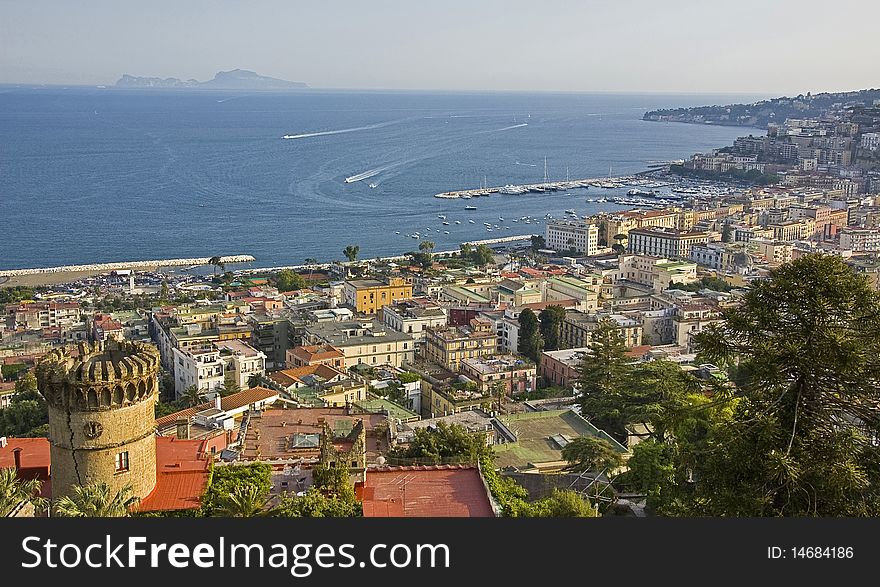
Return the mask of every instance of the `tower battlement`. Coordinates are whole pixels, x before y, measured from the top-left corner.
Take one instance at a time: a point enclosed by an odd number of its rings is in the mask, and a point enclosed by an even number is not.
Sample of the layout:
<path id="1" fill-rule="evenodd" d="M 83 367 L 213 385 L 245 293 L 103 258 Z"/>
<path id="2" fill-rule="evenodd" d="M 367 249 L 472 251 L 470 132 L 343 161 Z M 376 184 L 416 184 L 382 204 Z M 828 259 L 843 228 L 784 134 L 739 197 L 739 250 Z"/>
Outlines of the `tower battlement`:
<path id="1" fill-rule="evenodd" d="M 87 411 L 114 409 L 133 404 L 151 396 L 156 390 L 156 376 L 160 363 L 159 351 L 151 345 L 132 341 L 111 341 L 105 342 L 81 343 L 52 350 L 39 361 L 36 371 L 40 391 L 51 406 L 64 410 Z"/>
<path id="2" fill-rule="evenodd" d="M 153 490 L 156 480 L 155 402 L 158 389 L 159 351 L 151 345 L 138 342 L 110 340 L 105 343 L 82 343 L 52 350 L 38 362 L 36 369 L 39 390 L 48 403 L 53 496 L 69 495 L 74 486 L 92 483 L 107 483 L 115 492 L 130 484 L 136 496 L 143 498 Z"/>

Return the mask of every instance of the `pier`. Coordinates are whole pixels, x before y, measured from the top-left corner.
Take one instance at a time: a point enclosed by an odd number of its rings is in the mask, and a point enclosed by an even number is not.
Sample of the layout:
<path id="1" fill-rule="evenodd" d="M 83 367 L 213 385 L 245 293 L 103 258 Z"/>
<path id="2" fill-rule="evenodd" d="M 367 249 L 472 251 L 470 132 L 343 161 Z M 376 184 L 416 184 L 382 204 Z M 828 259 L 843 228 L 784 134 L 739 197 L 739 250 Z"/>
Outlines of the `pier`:
<path id="1" fill-rule="evenodd" d="M 573 189 L 585 189 L 591 187 L 622 187 L 615 185 L 608 186 L 602 184 L 623 184 L 634 179 L 635 175 L 625 175 L 627 176 L 604 177 L 559 181 L 548 181 L 530 184 L 511 184 L 502 186 L 450 191 L 435 194 L 434 198 L 447 199 L 467 199 L 480 197 L 498 193 L 503 194 L 516 195 L 528 193 L 542 193 L 546 192 Z"/>
<path id="2" fill-rule="evenodd" d="M 0 278 L 27 275 L 79 272 L 98 272 L 129 269 L 146 269 L 164 267 L 210 265 L 213 257 L 205 257 L 201 258 L 189 258 L 122 262 L 59 266 L 57 267 L 4 270 L 0 271 Z M 218 264 L 227 264 L 252 262 L 256 260 L 253 256 L 247 255 L 220 256 Z"/>

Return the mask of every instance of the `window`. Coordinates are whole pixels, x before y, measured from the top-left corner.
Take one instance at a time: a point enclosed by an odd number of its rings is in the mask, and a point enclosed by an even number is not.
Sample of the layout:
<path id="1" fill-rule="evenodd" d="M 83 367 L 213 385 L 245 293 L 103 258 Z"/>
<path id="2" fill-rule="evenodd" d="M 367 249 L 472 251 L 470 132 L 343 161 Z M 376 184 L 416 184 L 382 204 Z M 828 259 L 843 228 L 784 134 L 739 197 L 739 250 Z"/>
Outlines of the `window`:
<path id="1" fill-rule="evenodd" d="M 129 470 L 129 456 L 128 451 L 124 451 L 116 454 L 115 459 L 115 473 L 125 472 Z"/>

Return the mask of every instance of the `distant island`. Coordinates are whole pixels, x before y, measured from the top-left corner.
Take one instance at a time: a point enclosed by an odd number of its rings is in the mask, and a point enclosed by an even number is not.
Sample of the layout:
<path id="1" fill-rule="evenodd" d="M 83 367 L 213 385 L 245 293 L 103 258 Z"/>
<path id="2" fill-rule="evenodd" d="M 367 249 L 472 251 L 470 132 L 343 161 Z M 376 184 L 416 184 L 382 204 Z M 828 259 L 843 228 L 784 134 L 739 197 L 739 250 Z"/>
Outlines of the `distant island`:
<path id="1" fill-rule="evenodd" d="M 201 82 L 195 79 L 183 80 L 176 78 L 142 77 L 125 74 L 116 82 L 115 87 L 122 88 L 147 88 L 168 89 L 187 88 L 233 90 L 287 90 L 308 88 L 307 84 L 300 82 L 294 82 L 260 75 L 252 71 L 236 69 L 235 70 L 218 72 L 212 80 Z"/>
<path id="2" fill-rule="evenodd" d="M 704 124 L 766 128 L 769 123 L 783 124 L 786 119 L 822 118 L 830 111 L 853 105 L 862 104 L 869 107 L 880 102 L 880 89 L 865 89 L 856 91 L 812 94 L 801 94 L 795 97 L 780 97 L 748 104 L 740 104 L 705 106 L 687 108 L 661 109 L 646 112 L 642 120 L 681 122 L 697 124 Z"/>

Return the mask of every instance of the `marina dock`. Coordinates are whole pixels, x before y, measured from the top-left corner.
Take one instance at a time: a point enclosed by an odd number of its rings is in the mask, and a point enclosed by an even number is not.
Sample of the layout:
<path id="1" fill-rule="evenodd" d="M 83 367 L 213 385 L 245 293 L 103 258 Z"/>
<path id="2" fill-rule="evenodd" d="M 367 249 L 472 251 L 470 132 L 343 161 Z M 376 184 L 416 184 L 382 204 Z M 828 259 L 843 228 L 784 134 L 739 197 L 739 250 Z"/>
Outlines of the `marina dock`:
<path id="1" fill-rule="evenodd" d="M 635 179 L 635 175 L 590 178 L 584 179 L 557 181 L 548 181 L 530 184 L 510 184 L 502 186 L 450 191 L 435 194 L 434 198 L 447 199 L 467 199 L 498 194 L 518 195 L 528 193 L 543 193 L 555 191 L 574 189 L 585 189 L 591 187 L 622 187 Z"/>

